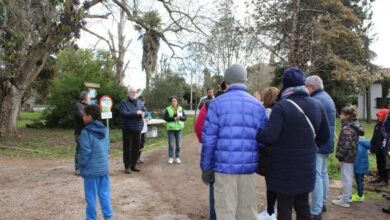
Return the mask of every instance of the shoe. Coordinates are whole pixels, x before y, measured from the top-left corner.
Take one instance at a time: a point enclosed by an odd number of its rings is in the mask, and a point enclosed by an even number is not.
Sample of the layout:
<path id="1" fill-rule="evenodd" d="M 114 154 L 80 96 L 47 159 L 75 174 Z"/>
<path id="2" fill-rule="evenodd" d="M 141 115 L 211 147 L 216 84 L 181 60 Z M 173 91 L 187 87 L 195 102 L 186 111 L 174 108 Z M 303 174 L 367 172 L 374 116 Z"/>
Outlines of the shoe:
<path id="1" fill-rule="evenodd" d="M 332 200 L 332 203 L 339 206 L 346 208 L 349 208 L 350 206 L 351 205 L 347 202 L 342 201 L 344 200 L 339 199 L 337 200 Z"/>
<path id="2" fill-rule="evenodd" d="M 79 176 L 81 175 L 79 170 L 77 168 L 74 173 L 74 175 Z"/>
<path id="3" fill-rule="evenodd" d="M 142 171 L 138 169 L 134 167 L 135 168 L 131 168 L 131 171 L 135 172 L 139 172 Z"/>
<path id="4" fill-rule="evenodd" d="M 257 220 L 275 220 L 277 219 L 275 213 L 271 214 L 273 215 L 268 215 L 270 214 L 266 211 L 268 210 L 264 210 L 263 212 L 259 213 L 256 217 Z"/>
<path id="5" fill-rule="evenodd" d="M 327 211 L 327 206 L 325 204 L 322 209 L 322 213 L 328 212 Z"/>
<path id="6" fill-rule="evenodd" d="M 175 163 L 177 164 L 181 164 L 182 162 L 180 158 L 176 158 Z"/>
<path id="7" fill-rule="evenodd" d="M 311 220 L 322 220 L 322 214 L 321 213 L 317 215 L 311 215 Z"/>
<path id="8" fill-rule="evenodd" d="M 390 206 L 386 208 L 383 208 L 382 210 L 383 212 L 389 214 L 390 214 Z"/>
<path id="9" fill-rule="evenodd" d="M 126 174 L 131 174 L 131 169 L 130 168 L 126 168 L 125 171 Z"/>
<path id="10" fill-rule="evenodd" d="M 355 202 L 364 202 L 365 198 L 364 194 L 360 197 L 359 195 L 355 194 L 352 196 L 352 201 Z"/>
<path id="11" fill-rule="evenodd" d="M 173 158 L 169 158 L 168 163 L 169 164 L 173 164 Z"/>
<path id="12" fill-rule="evenodd" d="M 337 200 L 343 200 L 343 195 L 339 195 L 337 198 Z M 350 203 L 352 203 L 353 202 L 351 197 L 347 202 Z"/>

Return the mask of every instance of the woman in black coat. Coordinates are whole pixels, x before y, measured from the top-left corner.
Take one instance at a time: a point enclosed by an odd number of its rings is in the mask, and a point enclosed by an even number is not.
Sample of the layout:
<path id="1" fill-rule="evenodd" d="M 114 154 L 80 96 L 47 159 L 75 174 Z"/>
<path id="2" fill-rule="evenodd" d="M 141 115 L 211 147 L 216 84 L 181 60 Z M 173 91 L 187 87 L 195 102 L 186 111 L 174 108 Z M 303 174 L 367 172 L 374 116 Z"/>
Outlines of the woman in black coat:
<path id="1" fill-rule="evenodd" d="M 271 151 L 267 185 L 269 190 L 276 192 L 278 203 L 277 207 L 278 213 L 278 219 L 286 220 L 291 219 L 293 205 L 297 214 L 297 219 L 311 219 L 308 197 L 310 192 L 314 189 L 315 179 L 316 154 L 318 150 L 317 146 L 326 143 L 330 135 L 327 117 L 323 105 L 317 100 L 310 97 L 305 86 L 305 77 L 303 71 L 298 68 L 294 67 L 286 70 L 282 77 L 283 86 L 280 97 L 280 101 L 276 103 L 272 110 L 268 125 L 264 130 L 259 132 L 258 141 L 267 145 L 272 145 L 272 153 Z"/>

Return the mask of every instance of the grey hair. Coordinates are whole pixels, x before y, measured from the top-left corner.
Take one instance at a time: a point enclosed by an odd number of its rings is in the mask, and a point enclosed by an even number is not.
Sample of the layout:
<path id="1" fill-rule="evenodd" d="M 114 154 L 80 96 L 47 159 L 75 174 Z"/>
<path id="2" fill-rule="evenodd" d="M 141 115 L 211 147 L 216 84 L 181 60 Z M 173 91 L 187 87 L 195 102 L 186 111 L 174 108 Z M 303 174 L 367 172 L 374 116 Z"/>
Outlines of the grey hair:
<path id="1" fill-rule="evenodd" d="M 132 90 L 138 91 L 136 90 L 138 89 L 133 86 L 130 86 L 128 88 L 128 92 L 130 92 Z"/>
<path id="2" fill-rule="evenodd" d="M 317 75 L 313 75 L 308 77 L 307 76 L 305 83 L 307 85 L 313 86 L 315 90 L 324 89 L 323 83 L 322 79 L 318 76 Z"/>

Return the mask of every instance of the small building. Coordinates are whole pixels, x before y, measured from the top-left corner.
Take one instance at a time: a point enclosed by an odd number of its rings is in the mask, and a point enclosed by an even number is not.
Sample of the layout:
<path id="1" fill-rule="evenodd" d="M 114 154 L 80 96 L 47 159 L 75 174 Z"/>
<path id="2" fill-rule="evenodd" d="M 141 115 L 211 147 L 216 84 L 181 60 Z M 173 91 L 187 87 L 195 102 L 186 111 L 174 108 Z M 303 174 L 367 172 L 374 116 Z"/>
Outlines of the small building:
<path id="1" fill-rule="evenodd" d="M 376 114 L 375 114 L 378 109 L 381 108 L 382 98 L 382 84 L 378 83 L 372 83 L 370 87 L 370 94 L 369 92 L 370 98 L 370 103 L 371 117 L 372 121 L 377 119 Z M 361 119 L 367 119 L 367 94 L 369 93 L 365 93 L 358 96 L 358 118 Z"/>

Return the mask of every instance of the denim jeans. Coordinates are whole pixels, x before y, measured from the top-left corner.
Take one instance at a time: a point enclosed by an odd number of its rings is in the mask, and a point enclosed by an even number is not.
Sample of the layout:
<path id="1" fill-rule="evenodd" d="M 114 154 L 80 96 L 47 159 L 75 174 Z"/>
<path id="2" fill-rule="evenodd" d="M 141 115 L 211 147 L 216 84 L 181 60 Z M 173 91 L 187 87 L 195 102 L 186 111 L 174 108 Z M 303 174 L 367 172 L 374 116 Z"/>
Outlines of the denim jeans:
<path id="1" fill-rule="evenodd" d="M 216 217 L 215 206 L 214 189 L 214 182 L 209 184 L 209 198 L 210 214 L 210 218 L 208 219 L 212 220 L 216 220 L 217 219 Z"/>
<path id="2" fill-rule="evenodd" d="M 327 171 L 329 155 L 327 154 L 318 154 L 317 152 L 316 159 L 316 176 L 315 187 L 311 195 L 312 199 L 310 210 L 311 214 L 314 215 L 319 215 L 322 211 L 323 206 L 327 204 L 328 194 L 328 186 L 329 184 L 328 171 Z"/>
<path id="3" fill-rule="evenodd" d="M 113 210 L 111 205 L 110 196 L 110 184 L 109 175 L 98 177 L 84 177 L 84 185 L 85 199 L 87 204 L 86 211 L 86 220 L 96 220 L 97 218 L 96 213 L 97 209 L 96 205 L 97 195 L 99 198 L 100 204 L 104 219 L 110 219 L 113 215 Z"/>
<path id="4" fill-rule="evenodd" d="M 174 131 L 170 130 L 169 132 L 168 130 L 168 141 L 169 147 L 168 151 L 169 155 L 169 158 L 174 158 L 174 149 L 173 144 L 174 146 L 174 141 L 176 142 L 175 157 L 176 158 L 180 158 L 180 152 L 181 142 L 182 130 Z"/>
<path id="5" fill-rule="evenodd" d="M 355 173 L 355 177 L 357 188 L 357 192 L 360 197 L 364 194 L 364 174 L 361 174 Z"/>

